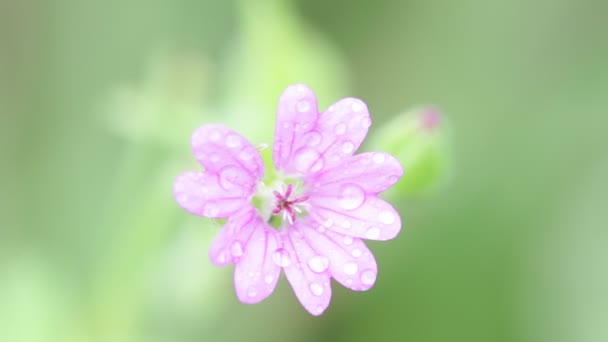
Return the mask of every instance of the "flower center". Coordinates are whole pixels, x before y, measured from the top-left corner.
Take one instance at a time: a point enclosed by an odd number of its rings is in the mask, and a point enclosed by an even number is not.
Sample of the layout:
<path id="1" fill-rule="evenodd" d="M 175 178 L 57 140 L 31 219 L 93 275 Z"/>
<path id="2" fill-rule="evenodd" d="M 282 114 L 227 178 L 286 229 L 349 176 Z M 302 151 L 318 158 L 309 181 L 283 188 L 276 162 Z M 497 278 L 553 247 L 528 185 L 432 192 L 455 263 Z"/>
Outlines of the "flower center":
<path id="1" fill-rule="evenodd" d="M 303 212 L 301 208 L 306 200 L 308 200 L 308 196 L 304 196 L 296 197 L 294 194 L 294 187 L 292 184 L 288 184 L 287 187 L 283 186 L 283 192 L 273 191 L 275 198 L 275 206 L 271 213 L 274 215 L 278 215 L 282 213 L 283 219 L 289 221 L 292 225 L 295 221 L 296 215 Z"/>

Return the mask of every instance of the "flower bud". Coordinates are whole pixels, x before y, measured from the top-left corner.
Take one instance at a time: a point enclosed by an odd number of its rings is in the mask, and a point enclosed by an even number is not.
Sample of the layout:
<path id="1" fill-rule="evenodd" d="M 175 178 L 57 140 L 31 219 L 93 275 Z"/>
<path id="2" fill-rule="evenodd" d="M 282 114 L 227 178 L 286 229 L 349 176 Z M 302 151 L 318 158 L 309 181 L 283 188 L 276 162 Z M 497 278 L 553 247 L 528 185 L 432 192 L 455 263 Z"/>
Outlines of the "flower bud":
<path id="1" fill-rule="evenodd" d="M 387 196 L 407 196 L 424 194 L 436 188 L 442 181 L 446 172 L 447 153 L 444 143 L 446 131 L 445 120 L 437 108 L 427 106 L 412 110 L 397 116 L 372 134 L 370 146 L 370 150 L 379 150 L 386 151 L 398 158 L 404 167 L 405 171 L 404 175 L 400 180 L 391 190 L 387 192 Z"/>

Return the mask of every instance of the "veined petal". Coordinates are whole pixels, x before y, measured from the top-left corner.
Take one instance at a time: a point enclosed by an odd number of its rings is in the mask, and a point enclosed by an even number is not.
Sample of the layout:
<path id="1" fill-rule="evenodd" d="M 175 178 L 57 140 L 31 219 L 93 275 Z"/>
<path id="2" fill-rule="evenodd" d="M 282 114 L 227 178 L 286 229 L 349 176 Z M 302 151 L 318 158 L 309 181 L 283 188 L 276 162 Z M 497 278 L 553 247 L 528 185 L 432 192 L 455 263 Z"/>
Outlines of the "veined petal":
<path id="1" fill-rule="evenodd" d="M 260 154 L 257 151 L 248 140 L 232 130 L 222 125 L 210 124 L 198 128 L 193 134 L 191 140 L 191 144 L 194 156 L 205 169 L 205 173 L 216 175 L 222 188 L 229 190 L 236 187 L 248 194 L 252 194 L 255 190 L 256 183 L 263 178 L 264 169 Z"/>
<path id="2" fill-rule="evenodd" d="M 308 178 L 306 186 L 310 189 L 309 196 L 314 197 L 318 194 L 338 194 L 346 202 L 349 198 L 356 202 L 358 199 L 363 200 L 363 195 L 367 196 L 374 195 L 386 190 L 396 183 L 403 174 L 403 169 L 399 161 L 390 154 L 382 152 L 369 152 L 353 156 L 335 167 Z"/>
<path id="3" fill-rule="evenodd" d="M 225 218 L 236 212 L 248 203 L 250 195 L 247 190 L 242 187 L 235 186 L 231 187 L 222 186 L 222 180 L 218 174 L 203 172 L 190 171 L 182 174 L 176 178 L 173 188 L 175 199 L 180 206 L 189 212 L 196 215 L 212 218 Z"/>
<path id="4" fill-rule="evenodd" d="M 275 138 L 273 158 L 276 168 L 288 175 L 299 176 L 306 176 L 334 166 L 354 154 L 364 139 L 371 124 L 367 107 L 363 101 L 353 98 L 346 98 L 338 101 L 331 106 L 322 114 L 318 114 L 316 97 L 313 91 L 304 85 L 300 84 L 286 88 L 279 101 L 275 131 Z"/>
<path id="5" fill-rule="evenodd" d="M 313 315 L 319 315 L 323 313 L 329 305 L 331 298 L 331 294 L 330 279 L 328 270 L 329 264 L 322 259 L 314 259 L 317 258 L 324 258 L 323 254 L 317 254 L 304 237 L 297 226 L 291 226 L 282 232 L 283 248 L 277 251 L 277 259 L 283 268 L 286 276 L 296 296 L 304 308 Z"/>
<path id="6" fill-rule="evenodd" d="M 252 223 L 246 228 L 254 231 L 244 246 L 243 254 L 241 258 L 236 261 L 234 276 L 234 283 L 237 296 L 241 302 L 251 304 L 257 303 L 265 299 L 274 291 L 280 274 L 280 268 L 273 260 L 273 253 L 278 249 L 278 235 L 277 231 L 267 225 L 257 214 Z"/>
<path id="7" fill-rule="evenodd" d="M 275 127 L 275 135 L 273 153 L 273 159 L 276 169 L 289 174 L 304 174 L 312 165 L 306 165 L 307 160 L 294 161 L 295 156 L 301 152 L 302 142 L 305 135 L 314 131 L 319 114 L 318 112 L 316 94 L 304 84 L 297 84 L 288 87 L 284 90 L 280 97 L 278 105 Z M 311 133 L 316 136 L 319 133 Z"/>
<path id="8" fill-rule="evenodd" d="M 373 240 L 388 240 L 394 238 L 399 232 L 401 228 L 401 220 L 399 214 L 391 205 L 375 196 L 365 196 L 361 198 L 352 195 L 348 198 L 341 198 L 339 193 L 328 193 L 319 193 L 310 198 L 311 208 L 309 212 L 310 217 L 327 229 L 341 234 L 356 237 Z"/>
<path id="9" fill-rule="evenodd" d="M 254 231 L 256 215 L 255 207 L 247 206 L 230 217 L 211 243 L 209 254 L 210 259 L 212 263 L 218 266 L 225 266 L 238 260 L 244 254 L 244 246 L 250 239 Z"/>
<path id="10" fill-rule="evenodd" d="M 318 230 L 311 227 L 302 230 L 306 239 L 315 250 L 322 253 L 329 259 L 329 270 L 333 278 L 344 286 L 352 290 L 359 291 L 369 290 L 374 284 L 377 276 L 377 265 L 374 257 L 361 239 L 346 235 L 339 234 L 331 231 L 322 229 Z"/>

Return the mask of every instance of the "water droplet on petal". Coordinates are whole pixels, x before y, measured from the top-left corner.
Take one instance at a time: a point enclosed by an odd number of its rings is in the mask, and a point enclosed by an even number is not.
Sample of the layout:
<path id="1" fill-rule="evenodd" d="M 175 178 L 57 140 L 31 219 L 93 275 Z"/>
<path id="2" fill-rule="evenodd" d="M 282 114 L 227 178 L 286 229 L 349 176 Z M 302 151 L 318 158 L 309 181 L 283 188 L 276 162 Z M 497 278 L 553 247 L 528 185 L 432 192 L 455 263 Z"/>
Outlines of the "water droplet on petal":
<path id="1" fill-rule="evenodd" d="M 341 225 L 342 225 L 343 228 L 348 229 L 351 227 L 351 222 L 347 220 L 346 220 L 344 221 L 343 221 Z"/>
<path id="2" fill-rule="evenodd" d="M 239 158 L 244 161 L 246 161 L 251 160 L 254 156 L 256 152 L 253 147 L 249 146 L 242 150 L 239 154 Z"/>
<path id="3" fill-rule="evenodd" d="M 346 131 L 346 124 L 342 123 L 339 123 L 339 124 L 335 126 L 334 131 L 335 134 L 338 135 L 343 135 Z"/>
<path id="4" fill-rule="evenodd" d="M 320 134 L 317 132 L 313 131 L 308 133 L 303 137 L 303 141 L 308 145 L 311 146 L 317 146 L 321 142 L 322 138 Z"/>
<path id="5" fill-rule="evenodd" d="M 319 305 L 319 306 L 316 307 L 316 312 L 319 314 L 323 312 L 323 307 Z"/>
<path id="6" fill-rule="evenodd" d="M 235 134 L 231 134 L 226 137 L 226 146 L 230 148 L 238 148 L 242 146 L 241 140 L 239 136 Z"/>
<path id="7" fill-rule="evenodd" d="M 320 169 L 323 165 L 322 159 L 320 159 L 320 154 L 315 150 L 311 148 L 302 148 L 296 152 L 294 160 L 295 168 L 299 171 L 303 173 L 310 172 L 308 171 L 314 172 Z"/>
<path id="8" fill-rule="evenodd" d="M 239 241 L 234 241 L 231 246 L 230 249 L 231 254 L 235 257 L 239 257 L 243 255 L 243 246 L 241 242 Z"/>
<path id="9" fill-rule="evenodd" d="M 353 237 L 348 235 L 346 235 L 343 240 L 343 244 L 349 246 L 347 245 L 351 245 L 353 242 Z"/>
<path id="10" fill-rule="evenodd" d="M 362 128 L 366 129 L 370 127 L 372 123 L 371 119 L 366 117 L 366 118 L 363 119 L 361 123 Z"/>
<path id="11" fill-rule="evenodd" d="M 312 293 L 316 296 L 321 296 L 323 293 L 323 289 L 322 285 L 312 282 L 314 283 L 310 283 L 309 287 Z"/>
<path id="12" fill-rule="evenodd" d="M 391 184 L 392 184 L 396 183 L 399 179 L 399 177 L 395 175 L 391 176 L 390 175 L 389 179 L 388 179 Z"/>
<path id="13" fill-rule="evenodd" d="M 212 141 L 216 141 L 220 140 L 221 136 L 220 132 L 213 130 L 209 135 L 209 139 Z"/>
<path id="14" fill-rule="evenodd" d="M 326 228 L 330 228 L 333 224 L 333 220 L 331 219 L 327 219 L 323 224 Z"/>
<path id="15" fill-rule="evenodd" d="M 368 239 L 377 239 L 380 235 L 380 231 L 378 227 L 372 226 L 374 227 L 371 227 L 366 231 L 365 236 Z"/>
<path id="16" fill-rule="evenodd" d="M 267 284 L 271 284 L 273 282 L 274 278 L 272 275 L 266 275 L 264 278 L 264 282 Z"/>
<path id="17" fill-rule="evenodd" d="M 359 208 L 363 203 L 365 199 L 365 194 L 362 188 L 357 185 L 353 184 L 348 184 L 342 188 L 340 195 L 339 202 L 341 207 L 346 210 L 353 210 Z"/>
<path id="18" fill-rule="evenodd" d="M 343 269 L 344 273 L 348 275 L 354 275 L 358 270 L 358 266 L 356 263 L 352 262 L 347 262 L 349 263 L 344 264 Z"/>
<path id="19" fill-rule="evenodd" d="M 272 257 L 275 264 L 281 267 L 288 267 L 291 263 L 291 261 L 289 257 L 289 253 L 284 249 L 283 248 L 279 248 L 273 253 Z"/>
<path id="20" fill-rule="evenodd" d="M 227 261 L 226 251 L 224 250 L 223 250 L 218 254 L 217 259 L 218 262 L 223 264 L 224 263 Z"/>
<path id="21" fill-rule="evenodd" d="M 384 162 L 385 161 L 385 157 L 384 154 L 380 153 L 375 153 L 373 157 L 373 162 L 377 164 L 380 164 Z"/>
<path id="22" fill-rule="evenodd" d="M 219 213 L 220 208 L 219 208 L 218 204 L 212 201 L 210 201 L 205 204 L 203 208 L 202 215 L 206 217 L 216 217 Z"/>
<path id="23" fill-rule="evenodd" d="M 303 113 L 308 112 L 310 109 L 310 104 L 308 101 L 304 100 L 300 101 L 299 101 L 296 106 L 298 112 Z"/>
<path id="24" fill-rule="evenodd" d="M 230 190 L 237 186 L 242 185 L 242 182 L 248 178 L 246 174 L 240 169 L 234 166 L 228 166 L 220 170 L 219 177 L 219 182 L 220 186 L 226 190 Z"/>
<path id="25" fill-rule="evenodd" d="M 370 285 L 374 284 L 375 280 L 376 280 L 377 274 L 374 270 L 370 269 L 366 269 L 368 270 L 363 271 L 361 275 L 361 282 L 365 285 Z"/>
<path id="26" fill-rule="evenodd" d="M 351 107 L 354 112 L 361 112 L 363 109 L 363 104 L 359 101 L 354 101 L 351 106 Z"/>
<path id="27" fill-rule="evenodd" d="M 329 265 L 329 260 L 327 257 L 323 256 L 314 256 L 308 260 L 308 265 L 311 270 L 316 273 L 321 273 L 325 271 L 328 267 Z"/>
<path id="28" fill-rule="evenodd" d="M 389 211 L 384 211 L 379 214 L 379 220 L 384 224 L 390 224 L 394 223 L 395 219 L 395 217 L 393 213 Z"/>
<path id="29" fill-rule="evenodd" d="M 357 249 L 352 250 L 351 255 L 356 258 L 360 257 L 362 253 L 360 249 L 356 248 Z"/>
<path id="30" fill-rule="evenodd" d="M 256 288 L 252 286 L 250 287 L 249 288 L 247 293 L 249 297 L 256 297 L 258 293 Z"/>
<path id="31" fill-rule="evenodd" d="M 353 151 L 354 147 L 353 143 L 349 141 L 347 141 L 342 144 L 342 152 L 346 154 L 350 153 Z"/>

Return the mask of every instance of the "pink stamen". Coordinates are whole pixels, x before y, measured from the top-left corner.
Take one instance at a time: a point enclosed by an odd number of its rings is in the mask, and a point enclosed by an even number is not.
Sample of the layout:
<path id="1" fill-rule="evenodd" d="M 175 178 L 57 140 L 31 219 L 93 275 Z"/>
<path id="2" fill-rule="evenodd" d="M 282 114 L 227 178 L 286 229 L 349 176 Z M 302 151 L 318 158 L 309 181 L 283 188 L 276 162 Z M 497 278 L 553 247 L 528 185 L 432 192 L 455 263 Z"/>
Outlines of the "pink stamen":
<path id="1" fill-rule="evenodd" d="M 283 219 L 288 220 L 292 225 L 295 221 L 296 217 L 296 213 L 302 213 L 301 209 L 295 206 L 295 204 L 304 202 L 304 201 L 308 200 L 309 196 L 304 196 L 300 197 L 290 200 L 294 187 L 292 184 L 288 184 L 288 186 L 283 188 L 285 193 L 283 195 L 277 191 L 272 191 L 276 198 L 276 205 L 272 212 L 273 215 L 277 215 L 284 210 L 283 215 Z"/>

